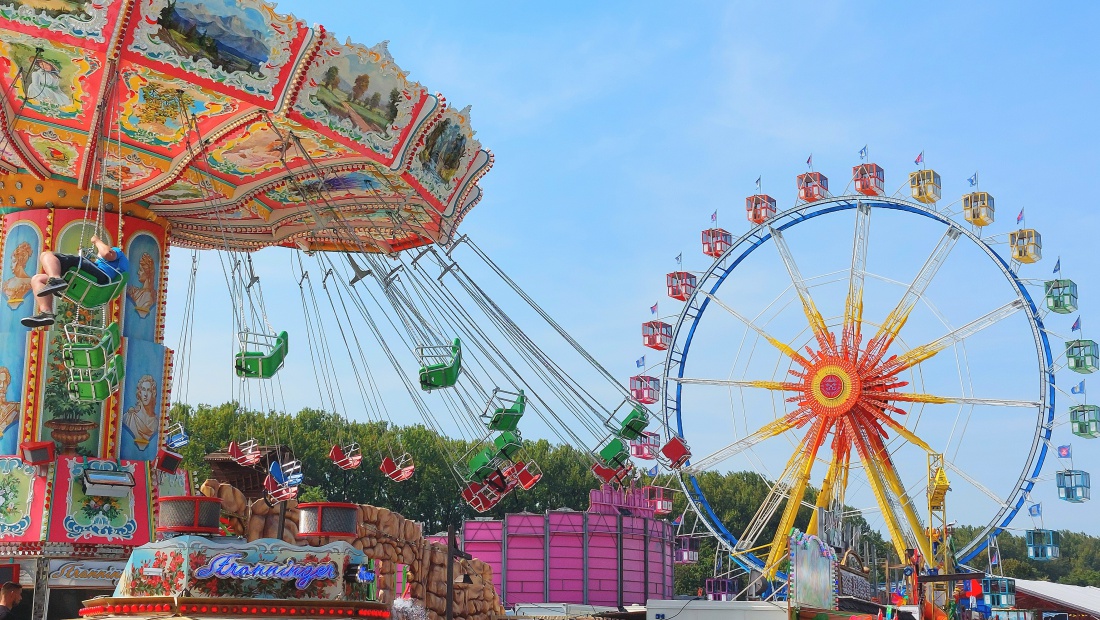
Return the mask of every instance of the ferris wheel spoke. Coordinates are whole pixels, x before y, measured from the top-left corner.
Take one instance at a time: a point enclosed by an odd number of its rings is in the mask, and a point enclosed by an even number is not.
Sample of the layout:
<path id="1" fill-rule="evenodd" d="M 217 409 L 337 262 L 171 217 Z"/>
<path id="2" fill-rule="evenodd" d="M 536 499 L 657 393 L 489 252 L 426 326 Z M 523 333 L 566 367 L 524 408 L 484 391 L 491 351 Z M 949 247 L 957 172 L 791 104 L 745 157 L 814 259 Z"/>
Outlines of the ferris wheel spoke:
<path id="1" fill-rule="evenodd" d="M 944 349 L 973 335 L 1013 315 L 1018 311 L 1024 308 L 1024 303 L 1021 299 L 1017 298 L 1008 303 L 952 331 L 940 338 L 927 344 L 916 347 L 898 356 L 894 360 L 886 362 L 880 375 L 893 375 L 903 371 L 932 357 Z"/>
<path id="2" fill-rule="evenodd" d="M 867 404 L 860 403 L 860 407 L 864 414 L 875 420 L 886 424 L 903 438 L 929 453 L 934 453 L 931 447 L 924 441 L 898 421 L 891 416 L 881 411 L 877 411 L 869 405 L 873 404 L 885 407 L 885 403 L 878 403 L 873 401 Z"/>
<path id="3" fill-rule="evenodd" d="M 869 224 L 871 210 L 869 206 L 859 202 L 857 206 L 848 294 L 846 301 L 840 348 L 842 357 L 848 357 L 851 351 L 852 361 L 856 361 L 854 355 L 858 353 L 861 336 L 863 305 L 863 289 L 865 274 Z"/>
<path id="4" fill-rule="evenodd" d="M 863 367 L 867 368 L 879 361 L 888 349 L 906 322 L 910 314 L 944 262 L 961 234 L 956 228 L 949 228 L 944 234 L 905 292 L 895 308 L 890 313 L 870 341 L 864 359 Z"/>
<path id="5" fill-rule="evenodd" d="M 792 482 L 785 506 L 773 539 L 766 565 L 773 568 L 769 571 L 768 578 L 774 578 L 779 562 L 787 552 L 786 542 L 802 502 L 817 455 L 833 422 L 818 417 L 807 433 L 801 446 L 797 449 L 791 459 L 797 463 L 796 476 Z"/>
<path id="6" fill-rule="evenodd" d="M 822 349 L 831 353 L 835 353 L 835 343 L 820 312 L 812 298 L 790 250 L 781 231 L 772 227 L 768 227 L 774 242 L 802 304 L 804 312 L 814 335 Z"/>
<path id="7" fill-rule="evenodd" d="M 730 387 L 745 387 L 758 388 L 779 391 L 789 391 L 799 389 L 799 384 L 793 383 L 762 380 L 742 380 L 720 379 L 709 379 L 682 377 L 667 377 L 667 380 L 682 384 L 723 386 Z"/>
<path id="8" fill-rule="evenodd" d="M 809 365 L 806 359 L 791 347 L 785 343 L 772 336 L 758 326 L 750 319 L 744 316 L 726 304 L 710 293 L 702 292 L 711 301 L 716 304 L 766 340 L 773 346 L 784 354 L 805 367 Z"/>
<path id="9" fill-rule="evenodd" d="M 1010 507 L 1007 502 L 967 473 L 957 466 L 952 462 L 945 459 L 944 462 L 947 468 L 951 470 L 977 489 L 995 501 L 999 505 L 1004 508 Z"/>
<path id="10" fill-rule="evenodd" d="M 693 461 L 690 466 L 683 468 L 685 472 L 696 473 L 712 469 L 719 464 L 756 445 L 763 441 L 798 427 L 805 422 L 805 415 L 809 411 L 800 409 L 765 425 L 755 432 L 704 457 Z"/>
<path id="11" fill-rule="evenodd" d="M 838 426 L 836 430 L 838 436 L 834 441 L 833 455 L 822 484 L 818 497 L 815 508 L 827 510 L 834 506 L 843 507 L 845 494 L 850 466 L 850 444 Z M 819 535 L 818 510 L 814 510 L 807 528 L 807 532 L 814 535 Z M 848 445 L 839 445 L 842 440 Z M 839 439 L 843 435 L 845 439 Z"/>
<path id="12" fill-rule="evenodd" d="M 867 475 L 867 481 L 875 498 L 899 557 L 905 557 L 905 550 L 908 544 L 901 523 L 901 519 L 896 511 L 897 503 L 891 497 L 879 463 L 873 455 L 865 434 L 858 429 L 854 421 L 849 418 L 845 418 L 842 423 L 854 440 L 853 442 Z"/>
<path id="13" fill-rule="evenodd" d="M 798 449 L 787 463 L 764 499 L 761 503 L 738 540 L 735 547 L 737 551 L 746 552 L 755 547 L 756 542 L 784 500 L 788 496 L 793 480 L 801 465 L 799 458 L 802 450 Z"/>
<path id="14" fill-rule="evenodd" d="M 864 391 L 864 396 L 871 399 L 885 401 L 907 402 L 937 404 L 958 404 L 1030 408 L 1037 408 L 1041 406 L 1041 402 L 1004 399 L 998 399 L 963 397 L 948 397 L 918 393 L 905 393 Z"/>
<path id="15" fill-rule="evenodd" d="M 928 559 L 932 558 L 931 545 L 922 523 L 914 508 L 915 504 L 909 497 L 895 465 L 880 437 L 873 436 L 869 437 L 872 450 L 872 459 L 880 470 L 883 479 L 896 500 L 910 527 L 909 532 L 915 540 L 916 544 L 924 558 Z"/>

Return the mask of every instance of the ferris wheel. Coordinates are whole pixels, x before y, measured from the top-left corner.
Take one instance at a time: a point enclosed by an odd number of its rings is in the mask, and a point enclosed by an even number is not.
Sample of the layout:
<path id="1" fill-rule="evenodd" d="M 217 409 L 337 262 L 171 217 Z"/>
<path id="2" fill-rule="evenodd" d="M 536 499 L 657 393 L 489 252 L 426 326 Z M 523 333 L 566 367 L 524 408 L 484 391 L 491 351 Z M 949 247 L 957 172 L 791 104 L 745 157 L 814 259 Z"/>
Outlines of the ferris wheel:
<path id="1" fill-rule="evenodd" d="M 691 510 L 741 569 L 776 576 L 786 555 L 786 539 L 802 508 L 812 509 L 807 531 L 817 534 L 819 514 L 859 515 L 887 532 L 899 558 L 919 557 L 923 566 L 947 571 L 972 559 L 1026 507 L 1047 455 L 1055 419 L 1055 372 L 1063 367 L 1081 372 L 1076 348 L 1052 356 L 1041 289 L 1036 303 L 1031 288 L 1045 284 L 1020 276 L 1021 268 L 1041 259 L 1041 237 L 1026 226 L 1005 235 L 982 236 L 994 215 L 992 196 L 975 188 L 956 203 L 941 205 L 941 177 L 931 169 L 916 170 L 893 196 L 886 195 L 882 167 L 865 162 L 853 168 L 852 181 L 840 196 L 829 194 L 827 177 L 813 170 L 798 176 L 795 205 L 783 211 L 760 189 L 745 202 L 752 229 L 738 239 L 715 224 L 703 233 L 703 253 L 714 262 L 700 274 L 680 268 L 667 275 L 668 296 L 685 302 L 675 319 L 656 319 L 642 326 L 646 346 L 666 351 L 660 378 L 635 376 L 635 383 L 656 382 L 668 427 L 693 446 L 695 457 L 676 473 Z M 707 470 L 739 468 L 755 470 L 769 483 L 770 493 L 745 527 L 737 529 L 705 495 L 696 475 Z M 944 503 L 949 484 L 953 516 L 979 527 L 965 540 L 951 539 Z"/>

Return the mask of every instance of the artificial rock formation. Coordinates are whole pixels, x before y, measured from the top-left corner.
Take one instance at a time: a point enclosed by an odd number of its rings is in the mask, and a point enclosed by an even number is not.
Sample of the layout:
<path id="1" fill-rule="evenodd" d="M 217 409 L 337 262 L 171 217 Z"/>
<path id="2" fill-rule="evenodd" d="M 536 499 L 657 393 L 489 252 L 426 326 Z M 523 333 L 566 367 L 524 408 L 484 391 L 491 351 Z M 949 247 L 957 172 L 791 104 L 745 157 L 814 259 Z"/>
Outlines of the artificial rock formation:
<path id="1" fill-rule="evenodd" d="M 429 620 L 441 620 L 445 615 L 447 587 L 445 546 L 431 543 L 424 538 L 420 524 L 389 510 L 364 504 L 359 506 L 360 515 L 357 538 L 348 542 L 376 561 L 379 600 L 387 604 L 403 594 L 394 592 L 397 564 L 407 565 L 409 573 L 408 596 L 421 604 L 427 612 Z M 249 501 L 239 490 L 230 485 L 211 479 L 203 483 L 200 490 L 205 496 L 221 498 L 223 514 L 229 518 L 231 531 L 251 541 L 263 538 L 278 538 L 280 506 L 271 507 L 262 500 Z M 477 560 L 456 564 L 456 575 L 465 570 L 471 577 L 472 584 L 454 584 L 454 618 L 461 620 L 487 620 L 505 613 L 493 584 L 491 566 Z M 299 512 L 296 500 L 286 502 L 285 522 L 282 540 L 292 544 L 314 546 L 326 544 L 336 539 L 317 537 L 298 537 Z"/>

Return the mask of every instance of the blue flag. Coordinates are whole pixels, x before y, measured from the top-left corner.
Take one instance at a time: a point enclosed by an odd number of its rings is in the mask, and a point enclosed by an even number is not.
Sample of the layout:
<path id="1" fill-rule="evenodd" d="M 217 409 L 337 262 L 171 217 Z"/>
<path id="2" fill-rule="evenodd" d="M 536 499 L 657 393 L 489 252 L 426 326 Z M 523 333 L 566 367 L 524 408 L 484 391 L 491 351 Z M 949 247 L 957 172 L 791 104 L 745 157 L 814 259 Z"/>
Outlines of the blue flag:
<path id="1" fill-rule="evenodd" d="M 867 158 L 868 152 L 868 148 L 866 144 L 861 150 L 860 148 L 859 155 L 861 160 L 865 160 Z"/>
<path id="2" fill-rule="evenodd" d="M 644 368 L 645 366 L 645 359 L 644 355 L 637 360 L 636 361 L 636 366 L 639 368 Z"/>
<path id="3" fill-rule="evenodd" d="M 1073 324 L 1071 328 L 1071 331 L 1080 331 L 1081 329 L 1081 317 L 1079 316 Z"/>
<path id="4" fill-rule="evenodd" d="M 676 257 L 676 261 L 678 265 L 682 265 L 682 252 Z"/>
<path id="5" fill-rule="evenodd" d="M 978 174 L 976 171 L 973 176 L 969 177 L 968 180 L 970 187 L 973 187 L 977 185 Z"/>
<path id="6" fill-rule="evenodd" d="M 1069 445 L 1057 446 L 1057 452 L 1058 458 L 1068 459 L 1071 458 L 1071 446 Z"/>
<path id="7" fill-rule="evenodd" d="M 655 465 L 653 467 L 646 471 L 647 475 L 651 476 L 652 477 L 657 475 L 658 473 L 658 467 L 659 466 Z"/>
<path id="8" fill-rule="evenodd" d="M 1071 394 L 1079 395 L 1085 393 L 1085 381 L 1081 380 L 1079 384 L 1075 386 L 1071 386 Z"/>
<path id="9" fill-rule="evenodd" d="M 759 194 L 761 187 L 761 179 L 763 178 L 759 175 L 755 182 L 756 190 Z"/>
<path id="10" fill-rule="evenodd" d="M 1060 274 L 1060 256 L 1059 256 L 1054 267 L 1053 272 L 1055 274 Z"/>
<path id="11" fill-rule="evenodd" d="M 1028 508 L 1028 512 L 1031 517 L 1040 517 L 1042 513 L 1041 504 L 1034 504 Z"/>
<path id="12" fill-rule="evenodd" d="M 807 162 L 807 166 L 812 167 L 812 153 L 808 158 L 806 164 Z"/>

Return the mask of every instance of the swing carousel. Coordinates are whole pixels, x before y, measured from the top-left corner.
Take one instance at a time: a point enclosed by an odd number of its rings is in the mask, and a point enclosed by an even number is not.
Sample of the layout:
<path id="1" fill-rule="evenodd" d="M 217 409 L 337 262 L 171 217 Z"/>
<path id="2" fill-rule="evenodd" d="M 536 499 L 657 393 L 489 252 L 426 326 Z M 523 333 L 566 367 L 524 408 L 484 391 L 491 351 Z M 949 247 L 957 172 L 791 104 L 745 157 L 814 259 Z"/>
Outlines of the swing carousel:
<path id="1" fill-rule="evenodd" d="M 151 539 L 155 498 L 188 494 L 178 452 L 190 439 L 182 423 L 166 419 L 174 370 L 173 352 L 163 345 L 169 247 L 217 251 L 230 262 L 240 348 L 228 369 L 249 385 L 270 381 L 288 353 L 291 338 L 256 311 L 257 287 L 246 278 L 247 253 L 270 246 L 371 255 L 449 243 L 462 219 L 482 196 L 477 182 L 493 161 L 474 136 L 469 109 L 459 109 L 407 76 L 382 43 L 369 47 L 341 40 L 321 26 L 312 27 L 260 0 L 109 0 L 97 3 L 0 3 L 0 236 L 3 302 L 0 315 L 0 557 L 20 557 L 24 584 L 44 586 L 53 561 L 116 561 Z M 42 252 L 87 253 L 93 234 L 127 252 L 132 269 L 124 278 L 102 286 L 76 272 L 65 275 L 70 286 L 56 303 L 57 325 L 30 331 L 19 322 L 36 311 L 30 284 Z M 422 386 L 440 388 L 457 380 L 459 348 L 423 349 Z M 293 497 L 303 474 L 294 460 L 274 458 L 265 463 L 264 490 L 273 502 Z M 355 469 L 363 460 L 355 440 L 351 437 L 333 446 L 331 458 L 340 469 Z M 258 440 L 243 437 L 225 448 L 235 464 L 259 465 Z M 413 474 L 412 458 L 398 451 L 383 458 L 382 469 L 396 481 Z"/>

